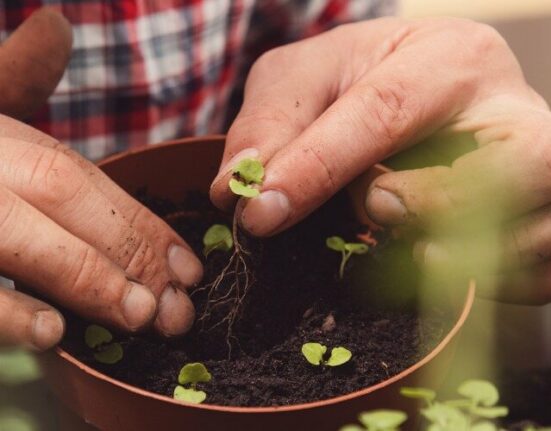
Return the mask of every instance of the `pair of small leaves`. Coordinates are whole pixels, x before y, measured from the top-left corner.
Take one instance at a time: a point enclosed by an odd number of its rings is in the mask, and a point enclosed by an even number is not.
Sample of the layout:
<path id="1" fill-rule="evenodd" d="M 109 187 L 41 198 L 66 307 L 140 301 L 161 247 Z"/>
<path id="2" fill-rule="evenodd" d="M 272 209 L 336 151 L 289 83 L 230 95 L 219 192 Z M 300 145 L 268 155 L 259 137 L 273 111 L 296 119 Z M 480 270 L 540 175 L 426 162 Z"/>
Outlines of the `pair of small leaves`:
<path id="1" fill-rule="evenodd" d="M 204 246 L 203 252 L 206 257 L 209 253 L 215 250 L 228 251 L 232 249 L 233 245 L 233 239 L 232 234 L 230 230 L 227 226 L 219 224 L 214 224 L 207 230 L 203 238 L 203 242 Z"/>
<path id="2" fill-rule="evenodd" d="M 88 347 L 95 350 L 94 357 L 100 363 L 112 365 L 120 361 L 123 357 L 123 351 L 122 346 L 118 343 L 112 343 L 113 337 L 110 331 L 98 325 L 89 325 L 85 332 L 85 342 Z"/>
<path id="3" fill-rule="evenodd" d="M 357 425 L 348 425 L 341 428 L 340 431 L 393 431 L 398 430 L 401 425 L 407 420 L 407 416 L 404 412 L 396 410 L 386 410 L 383 409 L 379 410 L 375 410 L 368 412 L 361 413 L 358 418 L 359 422 L 365 427 L 361 427 Z"/>
<path id="4" fill-rule="evenodd" d="M 205 383 L 211 381 L 212 376 L 202 363 L 191 363 L 185 365 L 180 371 L 178 378 L 179 385 L 175 389 L 173 395 L 174 398 L 180 401 L 196 404 L 202 403 L 206 399 L 207 395 L 204 391 L 197 390 L 196 385 L 199 383 Z M 190 385 L 191 387 L 187 388 L 182 385 Z"/>
<path id="5" fill-rule="evenodd" d="M 366 244 L 362 243 L 346 243 L 343 238 L 337 236 L 333 236 L 326 239 L 326 246 L 331 249 L 337 251 L 345 253 L 356 254 L 365 254 L 369 248 Z"/>
<path id="6" fill-rule="evenodd" d="M 352 353 L 347 349 L 343 347 L 336 347 L 332 349 L 330 357 L 327 361 L 324 360 L 324 356 L 327 351 L 327 347 L 319 343 L 305 343 L 302 347 L 302 353 L 309 363 L 316 366 L 325 365 L 333 367 L 342 365 L 348 362 L 352 358 Z"/>
<path id="7" fill-rule="evenodd" d="M 240 161 L 233 169 L 233 177 L 229 183 L 229 187 L 234 194 L 248 198 L 253 198 L 259 195 L 259 190 L 253 186 L 258 185 L 262 185 L 264 174 L 264 168 L 261 162 L 257 160 L 248 158 Z"/>

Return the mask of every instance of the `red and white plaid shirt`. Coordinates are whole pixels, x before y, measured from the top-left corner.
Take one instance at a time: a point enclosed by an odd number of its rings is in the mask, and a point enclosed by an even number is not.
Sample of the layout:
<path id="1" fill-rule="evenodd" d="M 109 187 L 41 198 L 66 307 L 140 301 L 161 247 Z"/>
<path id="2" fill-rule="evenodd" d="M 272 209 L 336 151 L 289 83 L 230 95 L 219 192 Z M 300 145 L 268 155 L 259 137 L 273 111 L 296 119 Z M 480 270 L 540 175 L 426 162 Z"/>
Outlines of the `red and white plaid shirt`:
<path id="1" fill-rule="evenodd" d="M 98 159 L 112 153 L 133 147 L 183 136 L 222 132 L 231 110 L 230 100 L 238 100 L 247 69 L 255 58 L 267 49 L 321 32 L 341 23 L 380 16 L 392 12 L 395 0 L 101 0 L 0 0 L 0 39 L 4 39 L 35 10 L 46 4 L 58 8 L 73 25 L 74 39 L 73 53 L 67 70 L 48 104 L 29 123 L 73 147 L 90 159 Z"/>

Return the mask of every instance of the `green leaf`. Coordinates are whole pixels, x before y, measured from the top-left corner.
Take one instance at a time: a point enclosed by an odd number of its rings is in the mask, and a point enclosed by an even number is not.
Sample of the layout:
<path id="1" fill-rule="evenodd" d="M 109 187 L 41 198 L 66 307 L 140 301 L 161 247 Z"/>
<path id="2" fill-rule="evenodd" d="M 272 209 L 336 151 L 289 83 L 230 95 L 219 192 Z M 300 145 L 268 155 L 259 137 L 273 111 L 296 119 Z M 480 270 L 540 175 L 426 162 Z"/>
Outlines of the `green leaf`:
<path id="1" fill-rule="evenodd" d="M 248 198 L 252 198 L 256 197 L 260 194 L 259 190 L 254 188 L 249 185 L 246 185 L 241 182 L 237 180 L 232 178 L 229 183 L 229 187 L 234 194 Z"/>
<path id="2" fill-rule="evenodd" d="M 506 417 L 509 412 L 508 408 L 504 406 L 495 406 L 491 407 L 474 407 L 469 411 L 473 414 L 486 419 L 493 419 L 501 417 Z"/>
<path id="3" fill-rule="evenodd" d="M 490 382 L 483 380 L 467 380 L 459 386 L 458 391 L 459 394 L 471 400 L 476 404 L 480 404 L 484 406 L 493 406 L 499 401 L 499 394 L 497 388 Z"/>
<path id="4" fill-rule="evenodd" d="M 120 361 L 123 357 L 123 351 L 122 346 L 118 343 L 113 343 L 106 345 L 102 346 L 100 351 L 99 351 L 94 354 L 94 358 L 100 363 L 112 365 Z"/>
<path id="5" fill-rule="evenodd" d="M 112 341 L 113 337 L 110 331 L 98 325 L 92 324 L 87 327 L 85 333 L 85 343 L 89 348 L 94 349 L 104 344 L 110 343 Z"/>
<path id="6" fill-rule="evenodd" d="M 339 252 L 345 251 L 345 247 L 346 243 L 345 242 L 341 237 L 337 236 L 333 236 L 326 239 L 326 246 L 331 249 L 337 251 L 341 251 Z"/>
<path id="7" fill-rule="evenodd" d="M 34 381 L 40 378 L 41 374 L 35 359 L 31 354 L 21 349 L 0 351 L 0 384 L 17 385 Z"/>
<path id="8" fill-rule="evenodd" d="M 313 365 L 318 366 L 322 363 L 323 357 L 327 350 L 327 347 L 321 344 L 317 343 L 305 343 L 302 347 L 302 353 L 308 362 Z"/>
<path id="9" fill-rule="evenodd" d="M 435 403 L 425 409 L 421 409 L 421 414 L 430 421 L 435 424 L 438 425 L 444 429 L 455 430 L 465 430 L 468 423 L 468 417 L 458 409 L 441 403 Z"/>
<path id="10" fill-rule="evenodd" d="M 346 243 L 344 247 L 346 249 L 345 250 L 349 251 L 353 254 L 366 254 L 369 248 L 366 244 L 360 243 Z"/>
<path id="11" fill-rule="evenodd" d="M 379 431 L 383 431 L 389 429 L 395 429 L 404 423 L 407 419 L 406 413 L 396 410 L 386 410 L 383 409 L 379 410 L 375 410 L 368 412 L 364 412 L 359 415 L 359 420 L 368 430 Z"/>
<path id="12" fill-rule="evenodd" d="M 444 404 L 451 407 L 462 409 L 468 409 L 472 407 L 472 403 L 470 400 L 466 399 L 459 399 L 455 400 L 449 400 L 443 401 L 443 405 Z"/>
<path id="13" fill-rule="evenodd" d="M 184 366 L 179 373 L 178 382 L 183 385 L 191 383 L 191 384 L 195 384 L 201 382 L 208 382 L 212 379 L 212 375 L 208 371 L 206 367 L 201 363 L 189 363 Z"/>
<path id="14" fill-rule="evenodd" d="M 233 246 L 233 240 L 232 233 L 228 227 L 224 225 L 218 224 L 214 224 L 207 230 L 203 238 L 204 250 L 205 257 L 212 251 L 217 249 L 223 251 L 229 251 Z"/>
<path id="15" fill-rule="evenodd" d="M 341 427 L 339 431 L 365 431 L 365 429 L 357 425 L 349 424 L 351 425 L 346 425 L 342 427 Z"/>
<path id="16" fill-rule="evenodd" d="M 347 349 L 343 347 L 336 347 L 332 349 L 330 357 L 326 364 L 333 367 L 342 365 L 346 363 L 350 360 L 352 356 L 352 352 Z"/>
<path id="17" fill-rule="evenodd" d="M 405 397 L 415 399 L 422 399 L 429 403 L 433 401 L 436 397 L 436 392 L 430 389 L 419 387 L 402 387 L 400 390 L 400 394 Z"/>
<path id="18" fill-rule="evenodd" d="M 24 411 L 17 408 L 5 407 L 0 410 L 0 431 L 37 431 L 38 427 L 37 423 L 33 417 Z"/>
<path id="19" fill-rule="evenodd" d="M 261 162 L 255 159 L 247 158 L 240 161 L 233 169 L 233 174 L 238 174 L 241 179 L 243 179 L 246 184 L 257 184 L 261 186 L 264 175 L 264 168 Z"/>
<path id="20" fill-rule="evenodd" d="M 470 427 L 470 431 L 496 431 L 499 429 L 493 423 L 486 421 L 482 422 L 480 422 L 475 424 Z"/>
<path id="21" fill-rule="evenodd" d="M 185 388 L 178 385 L 175 389 L 173 394 L 173 398 L 177 400 L 187 402 L 187 403 L 198 404 L 202 403 L 206 399 L 207 395 L 204 391 L 200 391 L 198 390 Z"/>

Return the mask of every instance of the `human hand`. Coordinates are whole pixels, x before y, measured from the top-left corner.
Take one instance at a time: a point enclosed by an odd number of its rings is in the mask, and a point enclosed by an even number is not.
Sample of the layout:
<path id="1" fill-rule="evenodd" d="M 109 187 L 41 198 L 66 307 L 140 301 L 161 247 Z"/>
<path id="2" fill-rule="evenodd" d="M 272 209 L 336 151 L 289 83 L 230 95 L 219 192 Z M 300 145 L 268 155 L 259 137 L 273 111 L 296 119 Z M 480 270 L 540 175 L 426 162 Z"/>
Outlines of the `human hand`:
<path id="1" fill-rule="evenodd" d="M 545 210 L 532 211 L 544 207 L 551 196 L 548 147 L 550 123 L 547 104 L 526 83 L 519 65 L 504 40 L 491 27 L 465 20 L 445 18 L 413 21 L 387 18 L 342 26 L 325 34 L 274 50 L 261 57 L 252 69 L 246 85 L 244 105 L 229 132 L 222 167 L 212 186 L 211 197 L 219 207 L 228 208 L 234 199 L 226 190 L 231 167 L 242 157 L 256 157 L 265 163 L 266 173 L 261 195 L 247 203 L 241 214 L 241 224 L 254 235 L 272 235 L 299 221 L 341 188 L 378 162 L 430 137 L 444 146 L 462 134 L 470 135 L 480 148 L 459 158 L 451 168 L 441 167 L 385 174 L 377 179 L 370 189 L 366 204 L 370 217 L 382 224 L 421 224 L 439 212 L 495 203 L 496 189 L 507 191 L 505 199 L 515 204 L 508 206 L 507 220 L 529 213 L 512 236 L 523 239 L 505 249 L 522 261 L 547 260 L 549 252 L 536 257 L 544 245 L 551 243 L 551 234 L 546 233 Z M 500 293 L 514 300 L 547 301 L 551 292 L 550 266 L 544 264 L 539 279 L 546 280 L 547 289 L 534 288 L 538 297 L 523 298 L 516 287 L 506 288 Z M 476 193 L 464 178 L 478 178 Z"/>
<path id="2" fill-rule="evenodd" d="M 32 292 L 94 321 L 123 330 L 136 331 L 153 322 L 156 330 L 168 337 L 186 332 L 193 322 L 194 308 L 185 291 L 202 278 L 202 266 L 185 242 L 165 223 L 123 191 L 95 166 L 52 138 L 7 116 L 0 116 L 0 269 L 0 273 L 27 284 L 33 291 L 23 293 L 0 287 L 0 345 L 22 345 L 40 350 L 50 348 L 59 341 L 64 332 L 64 322 L 59 312 L 45 302 L 31 297 Z M 8 88 L 6 79 L 11 79 L 11 96 L 0 103 L 0 109 L 13 115 L 24 115 L 36 107 L 35 98 L 29 97 L 26 89 L 33 89 L 38 96 L 49 93 L 60 78 L 69 56 L 71 42 L 69 25 L 60 15 L 48 10 L 33 15 L 0 50 L 0 64 L 5 64 L 18 51 L 17 62 L 23 75 L 12 76 L 0 67 L 0 88 Z M 28 68 L 35 70 L 20 84 Z M 41 46 L 32 45 L 33 40 Z"/>

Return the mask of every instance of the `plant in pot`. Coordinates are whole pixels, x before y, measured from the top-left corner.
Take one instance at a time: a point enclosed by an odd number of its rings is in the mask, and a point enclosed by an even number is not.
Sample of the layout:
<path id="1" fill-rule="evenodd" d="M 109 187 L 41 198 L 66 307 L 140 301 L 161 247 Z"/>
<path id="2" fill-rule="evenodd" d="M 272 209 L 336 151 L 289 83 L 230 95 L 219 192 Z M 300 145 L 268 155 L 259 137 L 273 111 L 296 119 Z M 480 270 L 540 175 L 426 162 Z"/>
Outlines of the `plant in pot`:
<path id="1" fill-rule="evenodd" d="M 90 427 L 108 430 L 173 430 L 302 429 L 334 430 L 363 410 L 383 407 L 405 410 L 415 419 L 413 408 L 398 395 L 400 386 L 415 386 L 426 371 L 430 373 L 436 386 L 453 355 L 454 341 L 469 312 L 475 292 L 472 284 L 455 296 L 435 299 L 431 314 L 419 314 L 412 299 L 417 281 L 405 271 L 412 266 L 409 256 L 396 261 L 396 242 L 384 231 L 375 232 L 355 216 L 344 193 L 338 195 L 300 224 L 270 239 L 258 240 L 243 233 L 233 217 L 216 210 L 207 199 L 209 185 L 217 172 L 224 144 L 223 136 L 180 140 L 118 155 L 101 163 L 101 167 L 119 184 L 167 220 L 205 260 L 205 281 L 191 294 L 199 316 L 192 332 L 183 339 L 168 341 L 145 335 L 131 337 L 114 333 L 92 348 L 84 341 L 89 323 L 69 315 L 67 337 L 59 349 L 40 357 L 49 382 L 71 414 Z M 251 159 L 235 169 L 230 188 L 245 199 L 255 197 L 263 177 L 262 166 Z M 390 306 L 384 301 L 359 301 L 365 291 L 390 292 L 389 298 L 410 298 Z M 97 362 L 98 351 L 119 350 L 113 344 L 119 344 L 124 354 L 116 363 Z M 358 247 L 328 247 L 327 238 L 339 236 L 345 244 L 362 244 Z M 194 364 L 193 380 L 183 376 L 182 364 Z M 78 429 L 74 421 L 68 429 Z"/>

